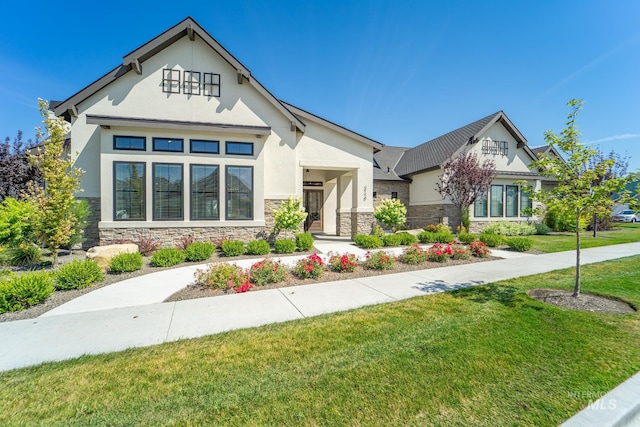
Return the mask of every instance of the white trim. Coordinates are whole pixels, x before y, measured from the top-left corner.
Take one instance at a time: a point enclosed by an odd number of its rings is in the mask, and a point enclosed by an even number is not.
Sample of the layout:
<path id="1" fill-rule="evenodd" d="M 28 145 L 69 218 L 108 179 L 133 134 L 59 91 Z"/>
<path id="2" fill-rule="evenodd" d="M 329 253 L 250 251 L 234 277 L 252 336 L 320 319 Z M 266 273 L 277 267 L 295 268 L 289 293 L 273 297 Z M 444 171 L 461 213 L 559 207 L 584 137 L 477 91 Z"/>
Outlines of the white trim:
<path id="1" fill-rule="evenodd" d="M 359 163 L 355 162 L 328 161 L 322 160 L 300 160 L 299 165 L 303 168 L 309 168 L 329 170 L 343 170 L 347 171 L 354 170 L 358 170 L 360 167 Z"/>

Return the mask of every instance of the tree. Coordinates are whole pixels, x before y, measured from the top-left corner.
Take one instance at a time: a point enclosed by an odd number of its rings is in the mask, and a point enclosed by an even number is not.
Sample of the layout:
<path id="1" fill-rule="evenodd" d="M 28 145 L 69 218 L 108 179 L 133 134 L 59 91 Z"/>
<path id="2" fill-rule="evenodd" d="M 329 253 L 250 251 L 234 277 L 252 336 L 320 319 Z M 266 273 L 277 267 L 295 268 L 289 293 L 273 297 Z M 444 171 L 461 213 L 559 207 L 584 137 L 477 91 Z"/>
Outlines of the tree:
<path id="1" fill-rule="evenodd" d="M 280 209 L 273 211 L 275 223 L 274 231 L 278 232 L 281 230 L 290 231 L 294 232 L 299 230 L 300 224 L 302 222 L 306 219 L 308 214 L 306 212 L 301 199 L 295 199 L 291 195 L 286 202 L 282 203 Z"/>
<path id="2" fill-rule="evenodd" d="M 458 156 L 450 159 L 442 165 L 443 172 L 436 186 L 436 190 L 439 192 L 443 199 L 448 198 L 457 210 L 459 221 L 461 222 L 465 212 L 478 198 L 483 196 L 488 193 L 490 186 L 496 175 L 496 166 L 493 160 L 485 159 L 481 164 L 476 154 L 471 152 L 462 153 Z"/>
<path id="3" fill-rule="evenodd" d="M 34 224 L 35 232 L 41 242 L 52 251 L 53 259 L 53 265 L 57 267 L 58 259 L 58 253 L 60 246 L 68 242 L 74 233 L 76 224 L 78 220 L 74 212 L 75 200 L 75 194 L 81 191 L 80 186 L 80 178 L 84 172 L 80 169 L 75 167 L 73 157 L 65 153 L 65 136 L 68 130 L 68 126 L 64 119 L 50 115 L 48 102 L 39 99 L 39 105 L 45 130 L 38 128 L 38 137 L 45 142 L 36 150 L 31 150 L 28 155 L 31 164 L 39 167 L 42 173 L 44 186 L 30 181 L 27 191 L 29 198 L 34 201 L 37 207 Z"/>
<path id="4" fill-rule="evenodd" d="M 38 145 L 39 141 L 37 138 L 34 143 L 32 140 L 22 141 L 23 135 L 22 131 L 18 131 L 17 135 L 12 144 L 9 137 L 5 138 L 4 142 L 0 143 L 0 171 L 2 171 L 2 178 L 0 181 L 0 202 L 9 197 L 16 199 L 20 199 L 27 188 L 27 184 L 31 181 L 40 182 L 42 177 L 38 168 L 30 164 L 27 155 L 28 151 L 32 149 Z"/>
<path id="5" fill-rule="evenodd" d="M 546 144 L 559 148 L 564 154 L 567 160 L 551 155 L 542 156 L 531 164 L 530 168 L 537 168 L 542 175 L 554 179 L 558 184 L 551 190 L 541 189 L 531 193 L 531 198 L 565 213 L 570 212 L 575 222 L 576 248 L 576 270 L 573 296 L 578 297 L 580 293 L 580 242 L 581 220 L 611 207 L 613 203 L 610 195 L 616 192 L 620 193 L 628 182 L 636 177 L 634 173 L 621 176 L 611 173 L 616 167 L 616 156 L 599 156 L 599 151 L 585 146 L 580 141 L 580 133 L 576 127 L 576 116 L 582 108 L 582 101 L 573 99 L 567 105 L 572 109 L 565 128 L 559 135 L 550 130 L 544 133 Z M 623 198 L 628 197 L 623 193 Z"/>
<path id="6" fill-rule="evenodd" d="M 403 203 L 396 199 L 384 199 L 380 205 L 374 210 L 374 216 L 376 220 L 383 223 L 394 231 L 396 231 L 397 227 L 403 225 L 406 221 L 406 216 L 407 210 Z"/>
<path id="7" fill-rule="evenodd" d="M 592 186 L 596 186 L 600 185 L 605 181 L 623 177 L 627 175 L 629 160 L 629 156 L 622 156 L 618 154 L 613 150 L 607 155 L 598 149 L 593 157 L 589 160 L 588 169 L 596 169 L 598 166 L 607 162 L 606 172 L 603 176 L 598 176 L 592 184 Z M 601 228 L 601 222 L 606 228 L 611 222 L 611 206 L 603 206 L 594 212 L 591 225 L 593 228 L 593 237 L 596 237 L 598 228 Z M 615 194 L 612 190 L 608 195 L 609 199 Z"/>

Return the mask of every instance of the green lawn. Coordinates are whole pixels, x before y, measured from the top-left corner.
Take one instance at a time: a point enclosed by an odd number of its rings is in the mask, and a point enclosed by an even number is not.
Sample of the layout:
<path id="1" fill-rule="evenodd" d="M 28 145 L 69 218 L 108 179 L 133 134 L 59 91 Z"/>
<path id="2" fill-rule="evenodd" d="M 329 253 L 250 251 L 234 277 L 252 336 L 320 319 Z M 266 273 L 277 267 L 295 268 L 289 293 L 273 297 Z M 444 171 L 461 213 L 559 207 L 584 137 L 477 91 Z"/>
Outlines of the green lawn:
<path id="1" fill-rule="evenodd" d="M 572 269 L 457 291 L 330 315 L 101 356 L 87 356 L 73 361 L 49 364 L 0 374 L 0 425 L 291 425 L 364 426 L 377 425 L 492 426 L 515 425 L 556 426 L 588 404 L 588 396 L 606 392 L 640 370 L 640 315 L 592 314 L 545 305 L 529 298 L 524 291 L 536 287 L 572 288 Z M 640 308 L 640 256 L 584 267 L 583 290 L 624 298 Z"/>
<path id="2" fill-rule="evenodd" d="M 640 241 L 640 223 L 622 223 L 616 225 L 615 230 L 598 232 L 595 239 L 592 231 L 585 231 L 581 233 L 581 248 L 586 248 L 597 247 L 616 244 L 636 242 Z M 548 253 L 572 250 L 576 249 L 575 240 L 575 233 L 555 233 L 547 235 L 536 235 L 530 236 L 534 241 L 533 249 Z"/>

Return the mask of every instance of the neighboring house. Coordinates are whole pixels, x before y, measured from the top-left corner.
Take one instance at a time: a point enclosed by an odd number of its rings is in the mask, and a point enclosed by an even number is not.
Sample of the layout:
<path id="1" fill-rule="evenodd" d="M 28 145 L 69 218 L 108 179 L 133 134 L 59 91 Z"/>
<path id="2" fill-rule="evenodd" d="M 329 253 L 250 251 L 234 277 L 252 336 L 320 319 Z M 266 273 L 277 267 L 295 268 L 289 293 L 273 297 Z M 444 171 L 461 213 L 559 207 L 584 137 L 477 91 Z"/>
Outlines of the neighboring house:
<path id="1" fill-rule="evenodd" d="M 192 234 L 200 238 L 237 238 L 246 240 L 262 236 L 267 237 L 274 226 L 273 211 L 290 195 L 304 198 L 309 215 L 306 229 L 344 236 L 370 231 L 373 223 L 373 156 L 382 144 L 277 99 L 253 77 L 252 73 L 191 18 L 186 19 L 124 57 L 123 63 L 66 100 L 51 105 L 55 113 L 71 123 L 71 152 L 77 152 L 76 165 L 87 172 L 82 179 L 83 197 L 91 203 L 93 215 L 86 233 L 89 245 L 152 237 L 168 246 L 177 243 L 183 235 Z"/>
<path id="2" fill-rule="evenodd" d="M 477 153 L 480 162 L 487 158 L 496 162 L 497 176 L 491 186 L 487 197 L 477 201 L 470 209 L 471 229 L 476 232 L 492 221 L 528 221 L 524 209 L 532 206 L 530 196 L 513 182 L 524 179 L 536 190 L 547 184 L 538 173 L 529 169 L 531 163 L 538 155 L 528 147 L 526 140 L 504 113 L 501 111 L 410 149 L 386 146 L 373 156 L 380 168 L 374 170 L 374 192 L 385 197 L 390 193 L 395 193 L 407 205 L 408 226 L 412 228 L 423 227 L 429 224 L 444 223 L 452 226 L 459 223 L 460 219 L 454 206 L 437 192 L 436 185 L 442 173 L 441 166 L 450 158 L 465 152 Z M 408 190 L 408 196 L 399 196 Z M 541 153 L 550 151 L 543 147 Z"/>

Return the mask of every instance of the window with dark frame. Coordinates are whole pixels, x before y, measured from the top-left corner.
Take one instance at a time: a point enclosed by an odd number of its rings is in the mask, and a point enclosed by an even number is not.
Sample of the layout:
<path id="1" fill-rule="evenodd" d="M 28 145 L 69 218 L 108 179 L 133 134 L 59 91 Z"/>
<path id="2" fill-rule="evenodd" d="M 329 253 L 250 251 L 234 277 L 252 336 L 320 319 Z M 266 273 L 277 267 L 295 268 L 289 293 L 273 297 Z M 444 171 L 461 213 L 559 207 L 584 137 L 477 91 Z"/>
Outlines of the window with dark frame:
<path id="1" fill-rule="evenodd" d="M 184 71 L 183 88 L 183 93 L 189 95 L 200 95 L 201 91 L 201 80 L 200 82 L 201 73 L 194 71 Z"/>
<path id="2" fill-rule="evenodd" d="M 254 153 L 254 143 L 244 142 L 227 141 L 225 145 L 225 154 L 230 155 L 239 155 L 252 156 Z"/>
<path id="3" fill-rule="evenodd" d="M 219 141 L 213 140 L 202 140 L 190 139 L 190 152 L 193 153 L 219 154 Z"/>
<path id="4" fill-rule="evenodd" d="M 163 74 L 162 89 L 164 93 L 180 93 L 180 70 L 167 69 L 163 69 Z"/>
<path id="5" fill-rule="evenodd" d="M 396 192 L 391 192 L 391 199 L 398 199 L 398 193 Z"/>
<path id="6" fill-rule="evenodd" d="M 216 165 L 191 165 L 190 177 L 191 183 L 190 187 L 191 195 L 191 211 L 190 220 L 219 220 L 219 167 Z"/>
<path id="7" fill-rule="evenodd" d="M 249 166 L 226 166 L 226 220 L 253 220 L 253 167 Z"/>
<path id="8" fill-rule="evenodd" d="M 119 150 L 125 150 L 146 151 L 146 137 L 132 136 L 113 136 L 113 148 Z"/>
<path id="9" fill-rule="evenodd" d="M 183 211 L 183 164 L 153 163 L 153 220 L 181 220 L 184 218 Z"/>
<path id="10" fill-rule="evenodd" d="M 498 141 L 487 138 L 482 140 L 482 147 L 481 151 L 483 154 L 487 154 L 507 156 L 508 152 L 508 141 Z"/>
<path id="11" fill-rule="evenodd" d="M 153 151 L 178 152 L 183 152 L 184 139 L 154 137 L 152 141 Z"/>
<path id="12" fill-rule="evenodd" d="M 113 171 L 114 206 L 113 217 L 114 221 L 125 221 L 146 220 L 146 196 L 145 163 L 139 162 L 114 162 L 113 167 Z"/>
<path id="13" fill-rule="evenodd" d="M 522 188 L 520 188 L 520 217 L 527 217 L 531 216 L 532 203 L 532 199 L 530 197 L 530 193 Z"/>
<path id="14" fill-rule="evenodd" d="M 203 73 L 203 95 L 207 96 L 220 97 L 220 74 L 212 73 Z"/>
<path id="15" fill-rule="evenodd" d="M 505 199 L 506 217 L 518 217 L 518 193 L 519 187 L 512 185 L 506 185 Z"/>
<path id="16" fill-rule="evenodd" d="M 488 204 L 487 195 L 485 194 L 484 196 L 478 197 L 474 203 L 474 217 L 480 218 L 483 217 L 487 217 L 488 215 Z"/>
<path id="17" fill-rule="evenodd" d="M 503 185 L 492 185 L 490 192 L 490 217 L 500 217 L 504 216 L 503 213 Z"/>

